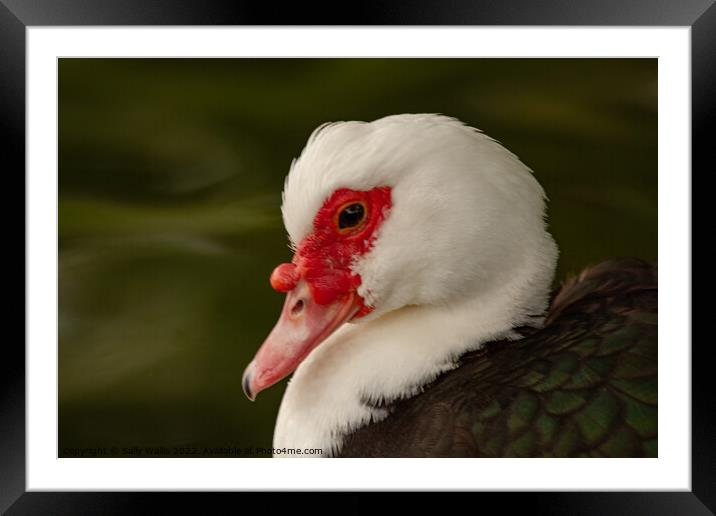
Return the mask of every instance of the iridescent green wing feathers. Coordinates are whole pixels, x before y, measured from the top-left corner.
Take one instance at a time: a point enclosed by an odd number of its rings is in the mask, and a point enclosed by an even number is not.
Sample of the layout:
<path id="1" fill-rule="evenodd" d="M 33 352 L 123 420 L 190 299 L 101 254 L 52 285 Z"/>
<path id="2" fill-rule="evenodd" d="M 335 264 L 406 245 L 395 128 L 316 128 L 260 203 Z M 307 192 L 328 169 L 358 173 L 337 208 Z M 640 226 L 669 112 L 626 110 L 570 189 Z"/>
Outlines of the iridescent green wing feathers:
<path id="1" fill-rule="evenodd" d="M 536 331 L 525 328 L 525 339 L 495 342 L 462 357 L 460 368 L 442 376 L 418 396 L 390 404 L 388 418 L 357 431 L 346 439 L 341 456 L 616 457 L 657 457 L 657 267 L 638 260 L 624 259 L 605 262 L 566 282 L 553 301 L 544 328 Z"/>

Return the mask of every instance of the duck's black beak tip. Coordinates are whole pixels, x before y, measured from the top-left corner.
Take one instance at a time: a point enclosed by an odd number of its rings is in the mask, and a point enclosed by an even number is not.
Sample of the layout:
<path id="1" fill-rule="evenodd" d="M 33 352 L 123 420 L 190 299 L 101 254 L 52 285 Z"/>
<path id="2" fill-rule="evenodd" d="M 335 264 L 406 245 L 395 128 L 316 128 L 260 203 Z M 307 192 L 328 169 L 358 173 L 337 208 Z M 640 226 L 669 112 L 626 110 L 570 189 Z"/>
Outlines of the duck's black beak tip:
<path id="1" fill-rule="evenodd" d="M 252 390 L 251 386 L 251 382 L 253 374 L 253 363 L 246 368 L 243 374 L 242 379 L 242 389 L 247 398 L 251 401 L 255 401 L 255 395 Z"/>

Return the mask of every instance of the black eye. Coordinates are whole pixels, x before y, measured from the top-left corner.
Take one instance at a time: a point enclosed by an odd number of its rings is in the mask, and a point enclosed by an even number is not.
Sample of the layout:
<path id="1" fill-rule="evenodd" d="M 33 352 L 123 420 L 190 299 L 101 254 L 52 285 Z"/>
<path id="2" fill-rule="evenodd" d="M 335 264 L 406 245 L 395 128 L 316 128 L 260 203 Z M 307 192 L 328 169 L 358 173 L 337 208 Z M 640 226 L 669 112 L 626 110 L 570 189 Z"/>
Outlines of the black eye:
<path id="1" fill-rule="evenodd" d="M 355 203 L 347 206 L 339 213 L 338 224 L 339 229 L 347 229 L 355 227 L 361 223 L 365 215 L 365 209 L 363 205 L 359 203 Z"/>

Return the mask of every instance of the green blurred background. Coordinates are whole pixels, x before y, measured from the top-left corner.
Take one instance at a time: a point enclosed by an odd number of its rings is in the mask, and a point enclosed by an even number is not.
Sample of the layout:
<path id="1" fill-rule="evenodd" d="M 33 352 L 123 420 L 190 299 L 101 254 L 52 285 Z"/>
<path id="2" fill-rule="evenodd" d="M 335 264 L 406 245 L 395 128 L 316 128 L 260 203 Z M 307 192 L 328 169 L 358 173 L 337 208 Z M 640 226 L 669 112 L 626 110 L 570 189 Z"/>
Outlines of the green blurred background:
<path id="1" fill-rule="evenodd" d="M 175 447 L 195 448 L 187 453 L 216 456 L 203 447 L 271 447 L 273 425 L 286 381 L 262 393 L 253 404 L 241 392 L 240 375 L 277 318 L 284 297 L 270 290 L 267 278 L 275 265 L 291 258 L 279 211 L 283 180 L 292 158 L 299 154 L 310 132 L 323 121 L 368 120 L 403 112 L 438 112 L 455 116 L 498 139 L 531 167 L 549 195 L 549 223 L 561 250 L 557 279 L 610 256 L 625 255 L 657 260 L 657 60 L 646 59 L 60 59 L 59 72 L 59 456 L 72 456 L 77 448 L 105 448 L 100 454 L 123 455 L 122 447 Z"/>

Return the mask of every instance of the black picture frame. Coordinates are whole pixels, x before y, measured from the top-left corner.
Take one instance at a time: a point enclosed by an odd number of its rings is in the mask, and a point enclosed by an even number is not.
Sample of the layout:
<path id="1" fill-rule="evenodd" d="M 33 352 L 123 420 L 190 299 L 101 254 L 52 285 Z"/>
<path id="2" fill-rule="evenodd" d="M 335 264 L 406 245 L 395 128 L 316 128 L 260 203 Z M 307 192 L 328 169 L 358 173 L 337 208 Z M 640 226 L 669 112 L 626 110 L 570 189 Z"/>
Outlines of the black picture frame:
<path id="1" fill-rule="evenodd" d="M 713 173 L 710 134 L 714 134 L 716 97 L 716 7 L 713 0 L 605 0 L 477 1 L 473 0 L 390 2 L 371 1 L 331 7 L 301 3 L 275 5 L 271 2 L 176 0 L 95 0 L 0 0 L 0 138 L 2 165 L 7 177 L 24 177 L 25 157 L 25 28 L 33 26 L 110 25 L 530 25 L 691 26 L 692 114 L 692 175 Z M 530 512 L 555 514 L 713 514 L 716 508 L 716 402 L 711 393 L 707 340 L 702 346 L 692 345 L 692 488 L 691 492 L 481 493 L 477 495 L 500 505 L 502 511 L 528 505 Z M 15 337 L 4 340 L 0 381 L 0 511 L 9 514 L 103 514 L 146 512 L 149 501 L 158 501 L 166 513 L 174 503 L 186 510 L 204 507 L 210 494 L 25 492 L 25 344 Z M 236 503 L 235 497 L 251 497 L 255 500 L 240 501 L 247 506 L 267 501 L 265 495 L 235 493 L 219 495 L 225 502 Z M 375 506 L 373 502 L 346 502 L 354 510 Z M 279 509 L 280 499 L 271 496 L 272 510 Z M 421 495 L 411 499 L 424 505 Z M 26 258 L 23 242 L 23 271 Z M 14 250 L 13 262 L 19 261 Z M 19 188 L 12 195 L 20 196 Z"/>

